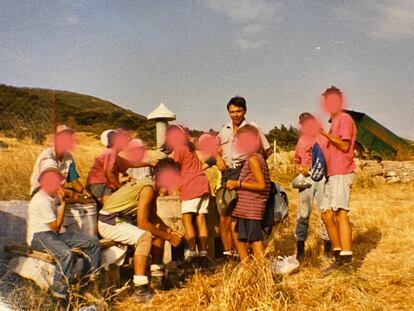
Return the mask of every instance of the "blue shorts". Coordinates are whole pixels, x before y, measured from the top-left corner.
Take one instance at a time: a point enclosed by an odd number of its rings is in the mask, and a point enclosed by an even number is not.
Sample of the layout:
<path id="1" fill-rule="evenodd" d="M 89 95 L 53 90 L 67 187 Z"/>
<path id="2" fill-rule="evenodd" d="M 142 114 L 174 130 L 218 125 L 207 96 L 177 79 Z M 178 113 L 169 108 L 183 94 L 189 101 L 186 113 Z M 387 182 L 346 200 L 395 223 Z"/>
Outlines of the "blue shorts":
<path id="1" fill-rule="evenodd" d="M 239 241 L 249 243 L 263 240 L 263 235 L 262 224 L 261 220 L 256 220 L 240 218 L 236 217 L 235 219 L 236 223 L 235 230 L 237 232 Z"/>

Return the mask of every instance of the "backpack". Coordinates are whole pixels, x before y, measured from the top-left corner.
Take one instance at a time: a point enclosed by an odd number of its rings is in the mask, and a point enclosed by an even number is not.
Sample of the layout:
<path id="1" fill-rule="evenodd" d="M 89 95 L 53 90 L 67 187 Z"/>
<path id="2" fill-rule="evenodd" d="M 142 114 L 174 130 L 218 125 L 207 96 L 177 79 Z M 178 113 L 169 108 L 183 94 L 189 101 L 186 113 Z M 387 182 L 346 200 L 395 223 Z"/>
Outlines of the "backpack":
<path id="1" fill-rule="evenodd" d="M 266 206 L 262 221 L 262 228 L 265 234 L 269 236 L 272 231 L 274 226 L 278 226 L 288 215 L 288 197 L 279 184 L 271 182 L 270 186 L 270 190 L 269 197 L 266 203 Z"/>
<path id="2" fill-rule="evenodd" d="M 323 179 L 327 174 L 326 164 L 326 160 L 324 155 L 322 149 L 318 143 L 315 143 L 312 148 L 312 159 L 310 172 L 310 176 L 313 181 L 317 182 Z"/>

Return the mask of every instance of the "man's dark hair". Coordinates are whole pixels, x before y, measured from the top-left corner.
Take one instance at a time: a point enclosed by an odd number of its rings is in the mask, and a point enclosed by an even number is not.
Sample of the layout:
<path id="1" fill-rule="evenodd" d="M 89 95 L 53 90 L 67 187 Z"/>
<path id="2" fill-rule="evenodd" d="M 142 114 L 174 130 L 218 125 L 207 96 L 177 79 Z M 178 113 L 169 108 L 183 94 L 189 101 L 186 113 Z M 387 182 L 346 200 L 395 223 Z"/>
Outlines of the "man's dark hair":
<path id="1" fill-rule="evenodd" d="M 331 86 L 331 87 L 325 90 L 322 94 L 322 96 L 327 97 L 325 96 L 332 95 L 336 95 L 342 98 L 343 94 L 341 90 L 338 88 L 334 86 Z"/>
<path id="2" fill-rule="evenodd" d="M 247 111 L 247 108 L 246 101 L 243 97 L 237 96 L 232 98 L 231 98 L 227 105 L 227 110 L 229 110 L 230 105 L 234 105 L 234 106 L 242 108 L 246 111 Z"/>
<path id="3" fill-rule="evenodd" d="M 299 115 L 299 123 L 301 124 L 305 121 L 310 119 L 314 119 L 314 117 L 311 113 L 305 112 L 304 112 Z"/>

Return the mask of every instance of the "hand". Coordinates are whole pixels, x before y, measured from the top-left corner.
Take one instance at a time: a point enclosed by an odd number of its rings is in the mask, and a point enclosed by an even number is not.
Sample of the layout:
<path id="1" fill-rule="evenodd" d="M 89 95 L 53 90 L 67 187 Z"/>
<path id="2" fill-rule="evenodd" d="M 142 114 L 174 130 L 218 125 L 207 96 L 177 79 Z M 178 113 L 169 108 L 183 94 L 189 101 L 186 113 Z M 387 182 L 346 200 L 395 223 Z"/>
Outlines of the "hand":
<path id="1" fill-rule="evenodd" d="M 226 183 L 226 189 L 231 190 L 235 190 L 239 188 L 240 186 L 240 181 L 238 180 L 228 180 Z"/>
<path id="2" fill-rule="evenodd" d="M 172 231 L 170 234 L 170 239 L 169 241 L 173 247 L 176 247 L 180 245 L 182 241 L 183 237 L 180 233 L 176 231 Z"/>
<path id="3" fill-rule="evenodd" d="M 218 156 L 216 160 L 216 165 L 219 170 L 222 171 L 222 172 L 227 170 L 227 165 L 223 158 L 219 156 Z"/>

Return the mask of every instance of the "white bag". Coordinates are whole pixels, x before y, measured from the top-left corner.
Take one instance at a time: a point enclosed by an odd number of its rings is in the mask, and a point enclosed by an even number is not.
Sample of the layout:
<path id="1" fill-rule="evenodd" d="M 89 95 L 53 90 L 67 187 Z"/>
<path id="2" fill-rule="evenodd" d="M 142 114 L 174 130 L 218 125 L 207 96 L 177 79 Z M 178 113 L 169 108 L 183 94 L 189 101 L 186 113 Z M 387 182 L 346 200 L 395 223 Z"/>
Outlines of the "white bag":
<path id="1" fill-rule="evenodd" d="M 284 257 L 278 256 L 278 258 L 271 263 L 271 269 L 274 274 L 280 274 L 284 276 L 286 276 L 295 272 L 299 269 L 300 264 L 298 260 L 293 256 Z"/>
<path id="2" fill-rule="evenodd" d="M 301 190 L 303 190 L 311 187 L 311 184 L 307 181 L 306 180 L 305 176 L 301 173 L 293 179 L 291 183 L 291 186 L 294 188 Z"/>

